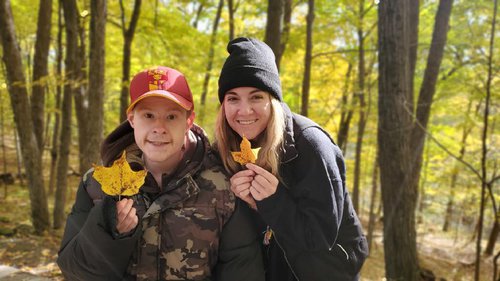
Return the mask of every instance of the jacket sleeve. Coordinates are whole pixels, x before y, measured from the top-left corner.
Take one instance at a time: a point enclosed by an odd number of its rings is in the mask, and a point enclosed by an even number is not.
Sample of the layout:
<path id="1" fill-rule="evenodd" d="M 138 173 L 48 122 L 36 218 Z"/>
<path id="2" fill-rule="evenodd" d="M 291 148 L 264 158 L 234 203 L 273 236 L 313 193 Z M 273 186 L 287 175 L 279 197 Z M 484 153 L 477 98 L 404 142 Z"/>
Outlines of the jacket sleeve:
<path id="1" fill-rule="evenodd" d="M 251 219 L 255 212 L 249 208 L 246 204 L 239 199 L 237 199 L 234 213 L 224 227 L 221 234 L 220 240 L 218 260 L 215 270 L 215 280 L 220 281 L 231 281 L 235 280 L 246 281 L 265 281 L 264 267 L 261 248 L 258 231 Z"/>
<path id="2" fill-rule="evenodd" d="M 266 199 L 257 202 L 258 211 L 263 219 L 273 230 L 275 239 L 284 251 L 289 263 L 294 263 L 294 259 L 300 254 L 330 251 L 336 243 L 343 216 L 345 195 L 346 193 L 344 184 L 345 174 L 345 169 L 342 155 L 340 150 L 321 129 L 314 127 L 308 127 L 302 131 L 302 135 L 297 137 L 295 145 L 298 152 L 297 158 L 281 167 L 282 175 L 285 179 L 285 183 L 280 182 L 276 193 Z M 293 194 L 289 190 L 293 190 Z"/>
<path id="3" fill-rule="evenodd" d="M 114 239 L 104 226 L 102 202 L 99 202 L 94 205 L 86 189 L 85 181 L 82 181 L 78 189 L 75 203 L 70 214 L 68 216 L 60 250 L 58 256 L 57 262 L 66 280 L 122 280 L 132 254 L 136 247 L 136 243 L 140 233 L 139 226 L 131 236 L 118 239 Z"/>

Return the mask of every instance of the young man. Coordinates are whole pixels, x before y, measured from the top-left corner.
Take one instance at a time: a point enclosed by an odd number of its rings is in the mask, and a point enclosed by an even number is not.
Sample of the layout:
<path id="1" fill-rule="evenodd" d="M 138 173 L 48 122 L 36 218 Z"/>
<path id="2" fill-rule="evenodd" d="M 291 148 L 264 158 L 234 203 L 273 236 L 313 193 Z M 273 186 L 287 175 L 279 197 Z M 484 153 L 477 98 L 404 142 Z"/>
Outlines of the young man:
<path id="1" fill-rule="evenodd" d="M 194 108 L 192 94 L 184 76 L 175 69 L 160 66 L 142 71 L 133 78 L 130 85 L 131 103 L 127 110 L 127 121 L 118 126 L 103 142 L 101 154 L 104 165 L 109 166 L 126 151 L 128 161 L 133 170 L 148 170 L 145 182 L 136 195 L 120 200 L 104 194 L 99 183 L 93 177 L 93 168 L 85 174 L 78 190 L 76 201 L 68 218 L 60 252 L 57 262 L 67 280 L 212 280 L 216 274 L 223 280 L 240 273 L 232 266 L 232 262 L 244 262 L 254 271 L 257 277 L 248 280 L 261 280 L 263 272 L 259 249 L 252 236 L 240 243 L 224 243 L 222 248 L 224 258 L 218 260 L 220 239 L 222 229 L 232 216 L 235 206 L 235 199 L 230 191 L 227 178 L 202 129 L 194 124 Z M 247 218 L 238 211 L 238 216 L 230 220 L 236 228 L 245 228 Z M 241 255 L 232 246 L 246 249 Z M 214 272 L 217 263 L 222 263 Z M 231 235 L 225 235 L 232 241 Z"/>

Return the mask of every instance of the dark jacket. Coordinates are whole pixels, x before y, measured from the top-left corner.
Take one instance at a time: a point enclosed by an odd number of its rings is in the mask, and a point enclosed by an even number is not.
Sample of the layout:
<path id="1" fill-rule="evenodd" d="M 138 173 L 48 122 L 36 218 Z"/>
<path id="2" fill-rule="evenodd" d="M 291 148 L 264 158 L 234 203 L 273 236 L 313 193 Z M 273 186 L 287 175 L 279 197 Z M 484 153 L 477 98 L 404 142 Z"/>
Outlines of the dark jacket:
<path id="1" fill-rule="evenodd" d="M 84 176 L 77 193 L 76 201 L 68 218 L 57 262 L 67 280 L 215 280 L 215 273 L 225 281 L 246 271 L 237 271 L 232 263 L 243 263 L 256 272 L 250 280 L 261 280 L 263 272 L 259 249 L 254 239 L 244 240 L 234 248 L 230 245 L 220 249 L 226 257 L 223 266 L 217 267 L 221 232 L 251 225 L 247 217 L 237 212 L 238 216 L 232 217 L 235 202 L 234 197 L 229 190 L 229 183 L 217 158 L 210 148 L 208 140 L 200 128 L 194 127 L 190 132 L 196 136 L 197 143 L 186 152 L 183 163 L 171 177 L 163 176 L 163 185 L 161 190 L 152 175 L 148 174 L 139 194 L 133 196 L 140 221 L 135 231 L 128 235 L 114 235 L 110 222 L 115 220 L 114 201 L 102 193 L 100 186 L 92 176 L 92 170 Z M 134 170 L 142 168 L 140 155 L 135 154 L 139 150 L 120 139 L 130 153 L 128 160 Z M 131 128 L 125 123 L 117 129 L 124 137 L 130 133 Z M 232 240 L 239 237 L 226 237 Z M 244 250 L 242 255 L 238 248 Z"/>
<path id="2" fill-rule="evenodd" d="M 269 245 L 265 246 L 264 253 L 267 267 L 266 280 L 273 281 L 304 280 L 324 281 L 358 280 L 361 267 L 368 253 L 367 242 L 363 234 L 360 222 L 353 208 L 345 183 L 345 164 L 341 151 L 326 132 L 321 127 L 305 117 L 291 113 L 287 106 L 283 104 L 286 115 L 286 134 L 280 170 L 281 181 L 275 194 L 257 203 L 261 230 L 268 226 L 274 231 Z"/>

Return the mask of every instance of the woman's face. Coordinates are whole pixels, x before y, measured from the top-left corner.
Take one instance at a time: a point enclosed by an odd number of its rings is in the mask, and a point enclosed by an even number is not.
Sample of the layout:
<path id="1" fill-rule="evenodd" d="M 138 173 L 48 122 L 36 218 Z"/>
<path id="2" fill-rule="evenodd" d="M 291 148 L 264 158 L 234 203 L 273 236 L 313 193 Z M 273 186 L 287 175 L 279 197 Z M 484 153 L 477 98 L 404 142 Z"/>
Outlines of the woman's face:
<path id="1" fill-rule="evenodd" d="M 253 87 L 237 87 L 226 92 L 223 102 L 225 117 L 230 127 L 242 137 L 244 136 L 250 140 L 254 140 L 266 129 L 271 116 L 271 96 L 266 92 Z"/>

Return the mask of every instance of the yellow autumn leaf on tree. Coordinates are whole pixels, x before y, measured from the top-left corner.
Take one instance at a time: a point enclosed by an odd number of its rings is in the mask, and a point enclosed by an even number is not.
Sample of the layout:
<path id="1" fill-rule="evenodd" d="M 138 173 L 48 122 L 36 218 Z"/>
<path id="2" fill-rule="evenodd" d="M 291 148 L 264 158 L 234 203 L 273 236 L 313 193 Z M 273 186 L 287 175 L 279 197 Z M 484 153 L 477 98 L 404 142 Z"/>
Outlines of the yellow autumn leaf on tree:
<path id="1" fill-rule="evenodd" d="M 94 165 L 94 170 L 93 177 L 101 184 L 103 192 L 112 196 L 118 195 L 131 196 L 137 194 L 140 188 L 144 183 L 147 172 L 143 170 L 136 172 L 131 169 L 130 166 L 126 160 L 126 152 L 124 151 L 121 157 L 115 161 L 111 167 L 107 167 Z"/>
<path id="2" fill-rule="evenodd" d="M 248 163 L 255 163 L 260 148 L 256 148 L 252 150 L 250 141 L 249 141 L 244 135 L 240 145 L 240 152 L 231 152 L 232 156 L 234 160 L 242 165 L 246 165 Z"/>

